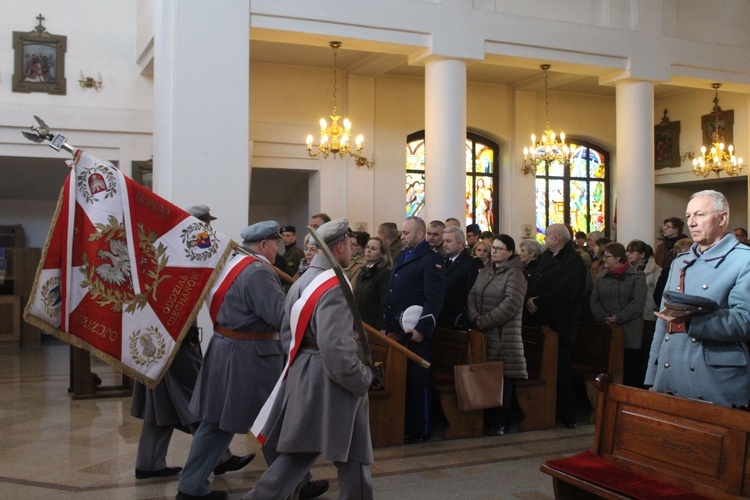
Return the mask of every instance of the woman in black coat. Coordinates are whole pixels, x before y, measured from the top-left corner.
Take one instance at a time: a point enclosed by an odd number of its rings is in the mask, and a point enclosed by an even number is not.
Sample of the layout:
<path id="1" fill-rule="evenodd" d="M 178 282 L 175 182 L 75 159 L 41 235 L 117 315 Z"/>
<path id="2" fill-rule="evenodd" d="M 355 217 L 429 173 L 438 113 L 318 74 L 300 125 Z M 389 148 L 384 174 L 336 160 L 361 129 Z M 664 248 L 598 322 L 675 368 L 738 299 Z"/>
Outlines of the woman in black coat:
<path id="1" fill-rule="evenodd" d="M 373 237 L 367 243 L 364 254 L 365 262 L 359 274 L 354 291 L 355 302 L 358 308 L 363 322 L 379 330 L 383 320 L 382 316 L 385 308 L 386 297 L 392 261 L 388 245 L 381 238 Z"/>

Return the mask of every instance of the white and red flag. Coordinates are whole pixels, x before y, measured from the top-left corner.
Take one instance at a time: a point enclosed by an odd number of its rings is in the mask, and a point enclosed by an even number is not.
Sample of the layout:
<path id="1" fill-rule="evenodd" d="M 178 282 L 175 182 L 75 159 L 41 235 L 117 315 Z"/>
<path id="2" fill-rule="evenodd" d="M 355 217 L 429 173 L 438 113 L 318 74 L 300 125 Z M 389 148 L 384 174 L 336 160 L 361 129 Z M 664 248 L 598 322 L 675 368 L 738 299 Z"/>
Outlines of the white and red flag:
<path id="1" fill-rule="evenodd" d="M 79 150 L 71 162 L 71 172 L 61 192 L 29 302 L 24 312 L 26 321 L 75 346 L 83 348 L 132 378 L 152 388 L 159 383 L 234 245 L 229 238 L 128 178 L 112 165 Z"/>

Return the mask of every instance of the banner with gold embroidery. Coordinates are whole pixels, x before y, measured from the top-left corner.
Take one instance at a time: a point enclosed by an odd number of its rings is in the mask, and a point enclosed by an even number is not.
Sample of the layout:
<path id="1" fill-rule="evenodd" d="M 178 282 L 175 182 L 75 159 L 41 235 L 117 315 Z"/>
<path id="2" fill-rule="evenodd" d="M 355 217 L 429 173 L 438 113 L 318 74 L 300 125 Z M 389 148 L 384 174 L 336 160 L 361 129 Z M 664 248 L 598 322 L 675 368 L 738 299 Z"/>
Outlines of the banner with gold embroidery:
<path id="1" fill-rule="evenodd" d="M 24 311 L 26 321 L 73 345 L 83 348 L 127 375 L 153 388 L 161 380 L 234 245 L 229 238 L 125 176 L 113 165 L 79 150 L 71 162 L 72 170 L 61 192 L 30 299 Z"/>

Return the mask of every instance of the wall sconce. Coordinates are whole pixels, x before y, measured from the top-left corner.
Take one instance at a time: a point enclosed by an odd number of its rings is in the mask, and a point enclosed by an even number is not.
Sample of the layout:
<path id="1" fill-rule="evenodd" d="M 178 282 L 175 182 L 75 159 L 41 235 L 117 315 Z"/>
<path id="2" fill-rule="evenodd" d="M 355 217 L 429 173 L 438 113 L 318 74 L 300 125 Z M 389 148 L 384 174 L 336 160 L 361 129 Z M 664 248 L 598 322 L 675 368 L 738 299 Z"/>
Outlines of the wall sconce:
<path id="1" fill-rule="evenodd" d="M 98 80 L 96 80 L 92 77 L 84 77 L 83 71 L 80 71 L 79 85 L 84 91 L 88 89 L 93 88 L 98 92 L 102 86 L 102 77 L 100 71 L 98 74 Z"/>
<path id="2" fill-rule="evenodd" d="M 680 156 L 680 162 L 683 162 L 687 160 L 691 160 L 692 161 L 695 157 L 695 155 L 693 151 L 688 151 L 688 152 Z"/>
<path id="3" fill-rule="evenodd" d="M 355 161 L 357 166 L 360 167 L 366 166 L 368 170 L 374 167 L 374 154 L 371 158 L 371 160 L 367 160 L 364 156 L 356 156 L 356 160 Z"/>

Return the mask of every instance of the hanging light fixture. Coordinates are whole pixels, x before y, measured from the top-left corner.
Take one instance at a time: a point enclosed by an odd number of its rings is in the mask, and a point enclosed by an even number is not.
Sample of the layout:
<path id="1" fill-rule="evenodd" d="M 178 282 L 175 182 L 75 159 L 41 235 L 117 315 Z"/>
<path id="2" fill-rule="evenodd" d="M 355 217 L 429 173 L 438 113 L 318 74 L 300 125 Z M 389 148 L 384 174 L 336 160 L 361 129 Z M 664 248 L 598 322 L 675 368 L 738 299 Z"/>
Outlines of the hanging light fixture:
<path id="1" fill-rule="evenodd" d="M 694 175 L 698 176 L 707 177 L 712 171 L 719 177 L 722 171 L 726 173 L 730 176 L 735 176 L 739 175 L 742 169 L 742 158 L 734 156 L 734 145 L 725 145 L 721 140 L 719 116 L 722 110 L 719 105 L 718 90 L 721 86 L 721 83 L 714 83 L 710 86 L 715 89 L 714 110 L 713 108 L 715 120 L 712 135 L 712 145 L 709 151 L 704 144 L 701 148 L 701 156 L 693 160 Z"/>
<path id="2" fill-rule="evenodd" d="M 548 64 L 544 64 L 539 66 L 544 72 L 544 85 L 546 116 L 546 124 L 544 133 L 540 141 L 537 142 L 535 134 L 531 134 L 531 147 L 524 147 L 524 159 L 522 169 L 522 174 L 536 173 L 537 167 L 542 164 L 548 164 L 554 162 L 560 162 L 566 169 L 570 164 L 576 148 L 575 144 L 566 145 L 565 140 L 565 134 L 561 132 L 559 138 L 551 128 L 549 121 L 548 86 L 547 77 L 547 72 L 552 66 Z"/>
<path id="3" fill-rule="evenodd" d="M 361 154 L 364 139 L 362 133 L 356 137 L 356 150 L 353 151 L 350 143 L 351 131 L 351 122 L 345 117 L 343 121 L 343 127 L 338 123 L 341 118 L 337 112 L 337 51 L 343 44 L 338 41 L 333 41 L 328 44 L 333 50 L 333 112 L 330 116 L 331 122 L 330 126 L 323 117 L 320 121 L 320 144 L 313 152 L 313 134 L 308 135 L 306 140 L 308 155 L 314 159 L 321 155 L 325 158 L 330 156 L 343 158 L 349 156 L 355 158 L 357 166 L 366 166 L 371 169 L 374 164 L 374 160 L 368 160 Z"/>

